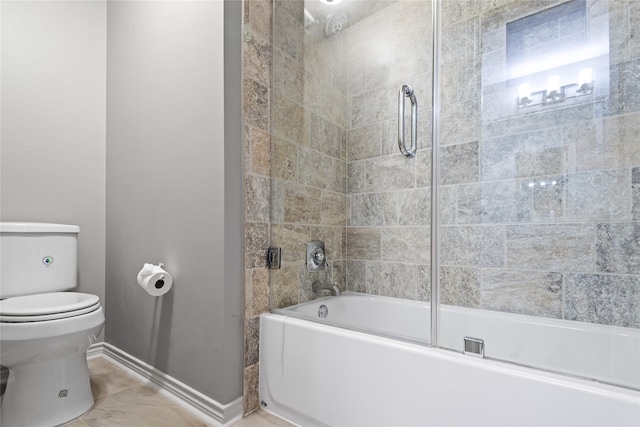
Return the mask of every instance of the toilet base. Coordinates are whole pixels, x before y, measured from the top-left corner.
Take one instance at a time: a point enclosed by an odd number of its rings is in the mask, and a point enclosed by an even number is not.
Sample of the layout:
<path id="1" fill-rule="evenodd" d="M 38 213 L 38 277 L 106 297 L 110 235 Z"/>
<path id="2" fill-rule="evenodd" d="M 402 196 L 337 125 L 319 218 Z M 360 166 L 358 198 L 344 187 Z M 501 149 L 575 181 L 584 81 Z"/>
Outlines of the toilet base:
<path id="1" fill-rule="evenodd" d="M 4 397 L 2 401 L 1 420 L 2 427 L 26 426 L 33 427 L 51 427 L 66 423 L 84 414 L 93 407 L 94 402 L 91 390 L 86 354 L 82 352 L 68 355 L 64 357 L 52 359 L 42 363 L 24 364 L 11 368 Z"/>

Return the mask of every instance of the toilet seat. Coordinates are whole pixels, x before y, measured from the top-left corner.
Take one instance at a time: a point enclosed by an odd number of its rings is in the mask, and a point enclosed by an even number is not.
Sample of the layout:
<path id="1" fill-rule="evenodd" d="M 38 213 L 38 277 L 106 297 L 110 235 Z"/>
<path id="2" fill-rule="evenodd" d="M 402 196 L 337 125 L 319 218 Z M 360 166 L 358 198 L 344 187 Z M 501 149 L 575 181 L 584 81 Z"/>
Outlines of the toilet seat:
<path id="1" fill-rule="evenodd" d="M 55 292 L 49 293 L 14 297 L 8 298 L 0 301 L 0 323 L 14 323 L 37 322 L 47 321 L 67 318 L 77 316 L 95 311 L 101 307 L 99 297 L 95 295 L 75 292 Z"/>

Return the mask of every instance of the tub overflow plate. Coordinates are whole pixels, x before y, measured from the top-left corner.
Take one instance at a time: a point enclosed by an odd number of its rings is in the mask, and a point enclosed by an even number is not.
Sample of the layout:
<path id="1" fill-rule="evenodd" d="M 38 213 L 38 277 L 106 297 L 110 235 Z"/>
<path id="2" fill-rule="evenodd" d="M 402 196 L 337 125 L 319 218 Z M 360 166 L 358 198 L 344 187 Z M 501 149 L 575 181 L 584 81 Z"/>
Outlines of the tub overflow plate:
<path id="1" fill-rule="evenodd" d="M 328 307 L 325 305 L 323 304 L 319 307 L 318 312 L 318 316 L 321 318 L 326 318 L 328 314 Z"/>

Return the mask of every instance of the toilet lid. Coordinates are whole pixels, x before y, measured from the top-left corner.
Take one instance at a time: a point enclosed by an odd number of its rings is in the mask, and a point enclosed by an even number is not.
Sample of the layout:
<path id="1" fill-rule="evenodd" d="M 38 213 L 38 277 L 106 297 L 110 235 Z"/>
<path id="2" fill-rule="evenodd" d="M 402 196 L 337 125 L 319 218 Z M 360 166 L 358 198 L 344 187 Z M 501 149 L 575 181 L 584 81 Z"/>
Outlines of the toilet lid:
<path id="1" fill-rule="evenodd" d="M 100 301 L 97 295 L 73 292 L 56 292 L 50 293 L 15 297 L 8 298 L 0 301 L 0 322 L 33 322 L 66 318 L 88 313 L 97 310 L 100 306 Z"/>

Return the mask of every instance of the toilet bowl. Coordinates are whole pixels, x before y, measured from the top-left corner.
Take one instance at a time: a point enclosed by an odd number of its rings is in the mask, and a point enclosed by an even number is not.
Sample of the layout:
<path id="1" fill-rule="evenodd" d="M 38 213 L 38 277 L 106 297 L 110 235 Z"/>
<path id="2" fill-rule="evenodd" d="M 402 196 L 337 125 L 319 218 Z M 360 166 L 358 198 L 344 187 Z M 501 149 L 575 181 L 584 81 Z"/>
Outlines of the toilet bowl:
<path id="1" fill-rule="evenodd" d="M 86 357 L 86 350 L 96 339 L 104 324 L 104 314 L 97 295 L 60 292 L 10 298 L 0 301 L 0 360 L 2 365 L 9 369 L 10 374 L 2 404 L 2 426 L 55 426 L 79 417 L 90 409 L 94 402 L 91 392 Z M 46 299 L 51 299 L 52 305 L 44 306 Z"/>
<path id="2" fill-rule="evenodd" d="M 0 363 L 10 371 L 2 402 L 0 425 L 4 427 L 24 426 L 33 427 L 52 427 L 69 422 L 90 410 L 94 402 L 91 390 L 86 355 L 87 348 L 95 341 L 102 330 L 105 319 L 99 298 L 95 295 L 65 291 L 30 293 L 25 290 L 32 289 L 31 281 L 38 280 L 36 288 L 40 291 L 48 288 L 41 282 L 56 283 L 50 289 L 61 290 L 75 287 L 75 254 L 67 248 L 58 251 L 56 236 L 68 241 L 68 233 L 77 238 L 78 228 L 66 229 L 52 228 L 47 224 L 36 224 L 40 227 L 28 227 L 28 223 L 20 223 L 19 231 L 2 222 L 0 228 L 2 238 L 1 257 L 2 287 L 6 289 L 19 289 L 25 291 L 26 295 L 8 295 L 3 291 L 0 303 Z M 32 253 L 34 274 L 29 273 L 29 261 L 25 261 L 15 252 L 22 252 L 26 258 Z M 16 273 L 16 265 L 22 269 L 21 274 Z M 74 264 L 72 268 L 67 268 L 66 263 Z M 21 258 L 16 263 L 12 258 Z"/>

